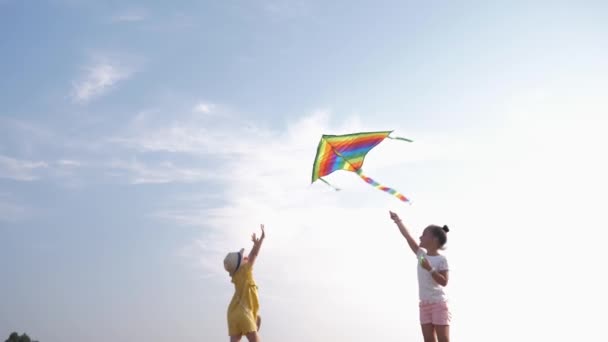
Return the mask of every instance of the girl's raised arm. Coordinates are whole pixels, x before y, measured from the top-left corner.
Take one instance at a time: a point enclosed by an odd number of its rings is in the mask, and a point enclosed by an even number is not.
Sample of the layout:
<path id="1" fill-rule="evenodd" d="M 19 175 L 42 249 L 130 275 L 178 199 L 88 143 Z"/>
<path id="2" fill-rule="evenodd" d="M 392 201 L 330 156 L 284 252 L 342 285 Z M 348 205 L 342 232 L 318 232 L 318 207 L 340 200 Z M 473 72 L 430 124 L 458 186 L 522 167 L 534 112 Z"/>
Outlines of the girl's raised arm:
<path id="1" fill-rule="evenodd" d="M 397 214 L 389 210 L 391 218 L 397 225 L 401 233 L 405 238 L 406 239 L 409 246 L 416 255 L 418 253 L 419 247 L 417 243 L 413 237 L 410 234 L 407 229 L 401 221 L 401 220 Z"/>
<path id="2" fill-rule="evenodd" d="M 255 262 L 263 241 L 265 237 L 264 225 L 262 223 L 261 225 L 261 229 L 262 233 L 260 238 L 256 238 L 256 236 L 254 232 L 252 236 L 253 246 L 253 247 L 250 252 L 248 258 L 251 265 Z"/>

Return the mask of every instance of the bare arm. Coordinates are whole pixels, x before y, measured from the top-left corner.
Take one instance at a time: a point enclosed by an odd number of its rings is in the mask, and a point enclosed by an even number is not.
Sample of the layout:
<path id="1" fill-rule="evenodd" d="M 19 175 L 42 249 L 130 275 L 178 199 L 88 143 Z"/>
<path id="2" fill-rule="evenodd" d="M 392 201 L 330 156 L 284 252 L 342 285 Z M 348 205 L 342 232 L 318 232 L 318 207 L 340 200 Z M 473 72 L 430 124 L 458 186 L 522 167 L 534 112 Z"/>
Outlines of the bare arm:
<path id="1" fill-rule="evenodd" d="M 415 254 L 418 252 L 419 247 L 417 243 L 414 239 L 410 234 L 407 229 L 401 221 L 401 220 L 396 213 L 390 212 L 391 217 L 393 220 L 397 225 L 401 233 L 405 238 L 408 244 L 412 250 Z"/>
<path id="2" fill-rule="evenodd" d="M 263 241 L 265 238 L 264 224 L 261 224 L 261 228 L 262 232 L 260 238 L 256 238 L 256 234 L 255 233 L 252 235 L 253 247 L 250 252 L 248 257 L 249 261 L 249 263 L 253 266 L 254 263 L 257 258 L 260 249 Z"/>
<path id="3" fill-rule="evenodd" d="M 431 275 L 434 281 L 436 282 L 440 285 L 445 287 L 447 285 L 448 281 L 448 271 L 436 271 L 431 274 Z"/>
<path id="4" fill-rule="evenodd" d="M 448 270 L 434 270 L 426 258 L 425 258 L 421 260 L 421 266 L 426 270 L 432 273 L 431 274 L 432 279 L 440 285 L 445 287 L 447 285 L 449 276 L 448 275 Z"/>

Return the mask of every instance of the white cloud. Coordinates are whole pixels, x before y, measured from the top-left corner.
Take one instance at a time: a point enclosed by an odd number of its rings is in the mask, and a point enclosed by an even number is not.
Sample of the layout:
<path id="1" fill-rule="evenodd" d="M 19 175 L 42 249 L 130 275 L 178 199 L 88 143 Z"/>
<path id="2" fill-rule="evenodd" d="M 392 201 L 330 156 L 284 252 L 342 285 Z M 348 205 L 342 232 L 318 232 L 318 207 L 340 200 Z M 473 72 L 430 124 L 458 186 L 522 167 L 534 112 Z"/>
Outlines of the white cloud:
<path id="1" fill-rule="evenodd" d="M 227 153 L 232 157 L 217 167 L 217 172 L 224 176 L 220 180 L 221 192 L 225 204 L 221 207 L 209 207 L 207 198 L 191 200 L 190 204 L 182 203 L 157 215 L 166 219 L 174 219 L 177 224 L 197 225 L 207 229 L 203 239 L 207 239 L 211 231 L 214 239 L 205 241 L 215 247 L 216 254 L 210 256 L 208 247 L 200 258 L 202 265 L 215 265 L 206 270 L 214 274 L 222 274 L 221 264 L 208 263 L 209 259 L 220 258 L 221 254 L 246 242 L 251 230 L 255 230 L 258 222 L 266 222 L 272 231 L 285 224 L 285 229 L 274 231 L 273 235 L 289 238 L 311 224 L 322 226 L 326 216 L 343 215 L 339 221 L 345 224 L 354 224 L 362 218 L 350 216 L 345 207 L 358 207 L 370 202 L 363 197 L 398 201 L 393 197 L 375 190 L 352 173 L 338 172 L 328 177 L 338 179 L 338 183 L 346 190 L 335 192 L 322 183 L 310 184 L 311 171 L 318 141 L 322 134 L 365 129 L 362 125 L 350 122 L 343 127 L 331 129 L 327 123 L 328 114 L 322 110 L 295 123 L 284 130 L 271 132 L 259 129 L 241 130 L 213 130 L 213 139 L 209 139 L 211 145 L 217 141 L 224 141 L 222 153 Z M 239 135 L 239 141 L 247 142 L 244 147 L 230 138 L 234 134 Z M 197 147 L 204 150 L 203 143 Z M 307 222 L 298 224 L 289 221 Z M 408 144 L 402 143 L 402 148 Z M 241 227 L 250 227 L 245 230 Z"/>
<path id="2" fill-rule="evenodd" d="M 195 112 L 207 114 L 209 114 L 212 110 L 214 106 L 213 104 L 201 102 L 196 105 L 193 110 Z"/>
<path id="3" fill-rule="evenodd" d="M 22 160 L 0 155 L 0 178 L 5 178 L 22 181 L 31 181 L 36 180 L 40 177 L 36 173 L 37 170 L 47 168 L 48 164 L 42 161 L 34 161 Z"/>
<path id="4" fill-rule="evenodd" d="M 123 81 L 131 77 L 133 70 L 129 67 L 123 65 L 115 61 L 100 58 L 99 60 L 84 68 L 84 74 L 81 80 L 73 82 L 72 96 L 75 101 L 82 103 L 87 102 L 104 94 L 117 84 L 118 82 Z"/>

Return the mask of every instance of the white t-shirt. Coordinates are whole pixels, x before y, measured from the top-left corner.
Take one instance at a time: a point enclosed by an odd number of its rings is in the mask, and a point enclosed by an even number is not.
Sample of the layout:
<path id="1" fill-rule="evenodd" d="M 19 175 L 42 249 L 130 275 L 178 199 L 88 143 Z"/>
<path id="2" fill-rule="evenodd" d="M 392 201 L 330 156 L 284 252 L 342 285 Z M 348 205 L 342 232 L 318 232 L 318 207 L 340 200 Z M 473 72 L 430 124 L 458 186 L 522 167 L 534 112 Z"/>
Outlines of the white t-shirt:
<path id="1" fill-rule="evenodd" d="M 417 255 L 417 269 L 419 288 L 419 297 L 420 301 L 431 302 L 438 302 L 447 301 L 447 296 L 445 292 L 444 287 L 440 285 L 432 278 L 431 273 L 422 267 L 420 261 L 421 256 L 423 256 L 429 261 L 430 265 L 438 271 L 448 270 L 448 263 L 446 257 L 442 255 L 431 256 L 426 254 L 426 252 L 423 248 L 419 248 Z"/>

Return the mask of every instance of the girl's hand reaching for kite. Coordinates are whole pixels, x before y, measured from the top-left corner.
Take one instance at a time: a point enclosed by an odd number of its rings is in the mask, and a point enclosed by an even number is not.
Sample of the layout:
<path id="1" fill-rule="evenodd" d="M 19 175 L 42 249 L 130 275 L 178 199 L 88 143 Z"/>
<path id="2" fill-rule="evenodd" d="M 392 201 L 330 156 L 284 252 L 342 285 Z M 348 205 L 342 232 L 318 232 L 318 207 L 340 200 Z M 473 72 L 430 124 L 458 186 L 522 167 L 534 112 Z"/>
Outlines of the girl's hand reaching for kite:
<path id="1" fill-rule="evenodd" d="M 261 237 L 257 238 L 255 233 L 252 234 L 252 240 L 254 244 L 254 245 L 250 253 L 248 258 L 250 263 L 253 265 L 256 259 L 260 249 L 262 243 L 265 238 L 264 224 L 261 224 L 261 228 L 262 232 Z"/>
<path id="2" fill-rule="evenodd" d="M 417 254 L 419 247 L 417 243 L 413 238 L 397 214 L 391 211 L 389 211 L 391 219 L 393 220 L 398 227 L 401 233 L 405 238 L 409 246 L 414 253 L 415 254 Z"/>
<path id="3" fill-rule="evenodd" d="M 399 216 L 395 213 L 391 211 L 389 211 L 391 219 L 396 222 L 401 220 L 400 219 Z"/>
<path id="4" fill-rule="evenodd" d="M 262 224 L 260 225 L 262 233 L 260 237 L 261 238 L 256 238 L 256 234 L 254 232 L 252 235 L 252 240 L 254 243 L 255 244 L 260 244 L 265 237 L 264 225 Z"/>

